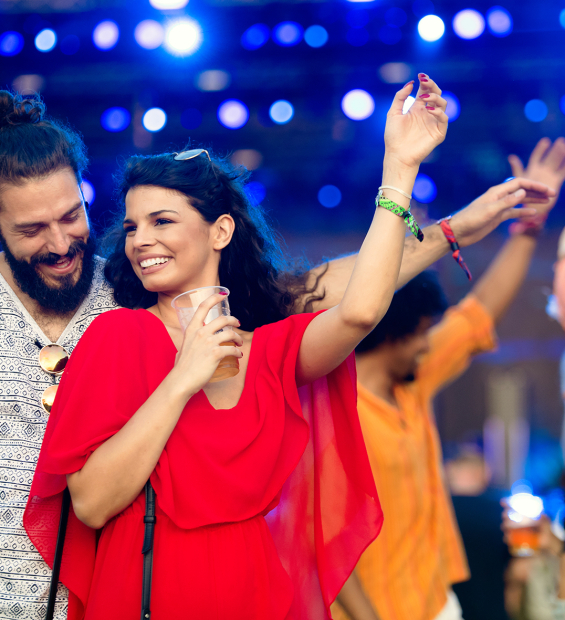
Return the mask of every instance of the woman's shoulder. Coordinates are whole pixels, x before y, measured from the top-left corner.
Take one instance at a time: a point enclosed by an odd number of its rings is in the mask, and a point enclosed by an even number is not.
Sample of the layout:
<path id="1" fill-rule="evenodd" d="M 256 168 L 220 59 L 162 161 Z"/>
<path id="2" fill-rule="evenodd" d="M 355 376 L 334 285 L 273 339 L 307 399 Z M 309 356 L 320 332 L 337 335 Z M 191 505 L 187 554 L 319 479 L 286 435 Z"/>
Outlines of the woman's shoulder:
<path id="1" fill-rule="evenodd" d="M 264 336 L 290 334 L 297 331 L 302 332 L 317 314 L 324 311 L 313 313 L 307 313 L 293 314 L 286 318 L 276 322 L 267 324 L 260 327 L 255 330 L 255 334 L 260 333 Z"/>
<path id="2" fill-rule="evenodd" d="M 127 337 L 133 333 L 152 331 L 155 321 L 160 320 L 147 311 L 142 309 L 136 310 L 122 308 L 118 308 L 103 313 L 94 319 L 84 334 L 83 338 L 91 339 L 99 336 L 103 334 L 107 336 L 111 335 L 118 339 Z"/>

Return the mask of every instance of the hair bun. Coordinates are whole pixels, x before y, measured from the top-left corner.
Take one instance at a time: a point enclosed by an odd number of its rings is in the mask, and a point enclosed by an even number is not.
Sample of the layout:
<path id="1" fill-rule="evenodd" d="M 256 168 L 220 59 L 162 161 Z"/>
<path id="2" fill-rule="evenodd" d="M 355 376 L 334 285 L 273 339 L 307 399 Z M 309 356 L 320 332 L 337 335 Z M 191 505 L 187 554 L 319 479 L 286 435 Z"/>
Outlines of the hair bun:
<path id="1" fill-rule="evenodd" d="M 38 95 L 30 95 L 12 94 L 10 91 L 0 90 L 0 128 L 10 125 L 16 125 L 29 123 L 32 124 L 42 121 L 45 114 L 45 106 Z"/>

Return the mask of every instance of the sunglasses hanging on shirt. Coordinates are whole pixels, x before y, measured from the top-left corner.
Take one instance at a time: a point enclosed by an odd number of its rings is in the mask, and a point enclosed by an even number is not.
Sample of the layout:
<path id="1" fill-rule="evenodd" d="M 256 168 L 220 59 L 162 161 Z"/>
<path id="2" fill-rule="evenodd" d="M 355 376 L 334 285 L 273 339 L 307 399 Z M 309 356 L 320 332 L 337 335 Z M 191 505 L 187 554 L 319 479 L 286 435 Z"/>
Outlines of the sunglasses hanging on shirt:
<path id="1" fill-rule="evenodd" d="M 53 377 L 54 384 L 45 389 L 41 397 L 41 403 L 44 410 L 49 414 L 53 406 L 58 386 L 55 382 L 57 377 L 61 376 L 65 368 L 69 358 L 69 354 L 62 346 L 55 344 L 51 344 L 44 346 L 36 339 L 35 344 L 40 348 L 39 355 L 39 362 L 41 369 Z"/>

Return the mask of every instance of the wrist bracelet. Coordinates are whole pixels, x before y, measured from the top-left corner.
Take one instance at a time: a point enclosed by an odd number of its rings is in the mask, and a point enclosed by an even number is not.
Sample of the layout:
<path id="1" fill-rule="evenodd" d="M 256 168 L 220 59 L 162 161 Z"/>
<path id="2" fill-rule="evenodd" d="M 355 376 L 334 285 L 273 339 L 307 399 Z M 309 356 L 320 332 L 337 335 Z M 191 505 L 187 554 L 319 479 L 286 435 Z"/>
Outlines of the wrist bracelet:
<path id="1" fill-rule="evenodd" d="M 391 189 L 397 192 L 410 200 L 412 200 L 412 196 L 408 194 L 402 190 L 393 186 L 387 185 L 383 185 L 378 188 L 380 190 L 379 191 L 383 189 Z"/>
<path id="2" fill-rule="evenodd" d="M 521 234 L 529 236 L 534 238 L 539 236 L 543 230 L 544 225 L 547 218 L 547 213 L 542 215 L 537 215 L 527 219 L 514 222 L 509 226 L 509 232 L 512 236 Z"/>
<path id="3" fill-rule="evenodd" d="M 424 240 L 424 235 L 414 217 L 410 211 L 410 207 L 406 209 L 392 200 L 388 199 L 383 196 L 383 188 L 394 189 L 400 193 L 408 197 L 404 192 L 388 186 L 381 186 L 375 201 L 376 207 L 381 207 L 403 218 L 407 226 L 414 236 L 421 242 Z"/>
<path id="4" fill-rule="evenodd" d="M 441 219 L 437 222 L 450 245 L 452 251 L 452 255 L 455 260 L 465 272 L 469 280 L 472 280 L 472 276 L 470 271 L 463 259 L 461 255 L 460 248 L 449 222 L 452 216 L 451 215 L 445 218 Z"/>

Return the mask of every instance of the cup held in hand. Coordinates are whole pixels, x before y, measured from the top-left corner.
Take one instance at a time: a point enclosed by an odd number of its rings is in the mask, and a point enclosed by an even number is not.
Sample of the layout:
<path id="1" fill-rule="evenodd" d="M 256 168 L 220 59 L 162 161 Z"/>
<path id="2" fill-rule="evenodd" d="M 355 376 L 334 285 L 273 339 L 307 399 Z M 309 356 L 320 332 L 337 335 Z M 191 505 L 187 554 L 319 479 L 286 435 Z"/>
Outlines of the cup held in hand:
<path id="1" fill-rule="evenodd" d="M 177 314 L 178 319 L 183 331 L 188 327 L 198 307 L 204 300 L 213 295 L 223 293 L 223 299 L 211 308 L 205 318 L 204 323 L 207 324 L 219 317 L 224 316 L 230 316 L 230 311 L 228 299 L 229 291 L 227 288 L 219 286 L 211 286 L 194 289 L 186 292 L 174 298 L 171 303 Z M 233 356 L 228 356 L 221 360 L 214 374 L 210 380 L 210 383 L 220 381 L 235 376 L 239 371 L 239 363 L 237 358 Z M 225 342 L 220 346 L 235 346 L 233 342 Z M 232 329 L 229 325 L 225 329 Z"/>

